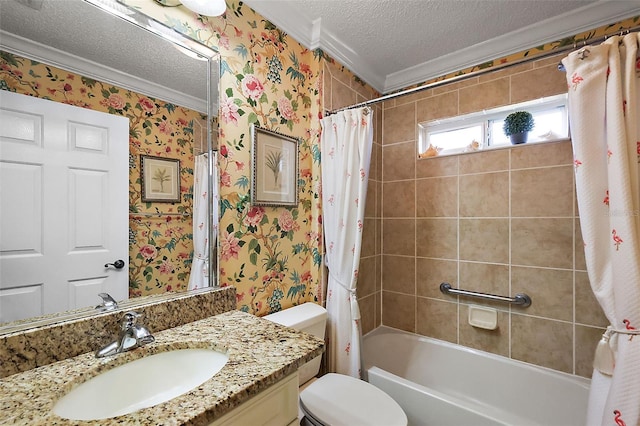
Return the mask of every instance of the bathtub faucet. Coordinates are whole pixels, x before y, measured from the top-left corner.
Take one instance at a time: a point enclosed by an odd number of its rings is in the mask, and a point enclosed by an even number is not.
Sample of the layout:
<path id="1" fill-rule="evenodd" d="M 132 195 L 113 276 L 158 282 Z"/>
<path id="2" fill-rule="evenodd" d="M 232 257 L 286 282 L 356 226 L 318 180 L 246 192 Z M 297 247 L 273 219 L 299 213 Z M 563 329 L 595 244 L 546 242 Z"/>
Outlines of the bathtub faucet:
<path id="1" fill-rule="evenodd" d="M 132 350 L 136 348 L 155 341 L 154 336 L 150 333 L 148 329 L 141 325 L 136 324 L 137 320 L 141 315 L 133 310 L 124 315 L 121 325 L 121 331 L 118 339 L 96 352 L 96 358 L 104 357 Z"/>

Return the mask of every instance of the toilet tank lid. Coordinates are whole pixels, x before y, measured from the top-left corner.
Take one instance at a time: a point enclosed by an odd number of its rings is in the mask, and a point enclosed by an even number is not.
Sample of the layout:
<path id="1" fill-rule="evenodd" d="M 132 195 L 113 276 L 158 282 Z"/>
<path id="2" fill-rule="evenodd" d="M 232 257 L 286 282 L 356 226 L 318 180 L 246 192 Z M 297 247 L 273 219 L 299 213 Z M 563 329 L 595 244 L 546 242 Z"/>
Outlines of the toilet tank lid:
<path id="1" fill-rule="evenodd" d="M 263 318 L 281 325 L 291 327 L 299 330 L 319 321 L 324 321 L 326 317 L 326 310 L 320 305 L 310 302 L 306 302 L 306 303 L 282 310 L 278 312 L 264 316 Z"/>

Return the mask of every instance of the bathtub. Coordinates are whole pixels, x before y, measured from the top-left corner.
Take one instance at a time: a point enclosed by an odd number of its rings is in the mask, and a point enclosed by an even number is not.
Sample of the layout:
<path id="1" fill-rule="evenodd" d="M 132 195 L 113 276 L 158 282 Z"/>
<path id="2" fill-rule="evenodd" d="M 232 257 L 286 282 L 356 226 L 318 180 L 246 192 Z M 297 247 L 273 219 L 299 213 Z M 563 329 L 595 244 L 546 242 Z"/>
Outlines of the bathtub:
<path id="1" fill-rule="evenodd" d="M 394 398 L 404 410 L 409 420 L 409 425 L 447 425 L 460 426 L 511 425 L 516 426 L 533 425 L 556 426 L 584 425 L 586 420 L 589 380 L 477 350 L 382 326 L 363 337 L 362 354 L 368 381 Z"/>

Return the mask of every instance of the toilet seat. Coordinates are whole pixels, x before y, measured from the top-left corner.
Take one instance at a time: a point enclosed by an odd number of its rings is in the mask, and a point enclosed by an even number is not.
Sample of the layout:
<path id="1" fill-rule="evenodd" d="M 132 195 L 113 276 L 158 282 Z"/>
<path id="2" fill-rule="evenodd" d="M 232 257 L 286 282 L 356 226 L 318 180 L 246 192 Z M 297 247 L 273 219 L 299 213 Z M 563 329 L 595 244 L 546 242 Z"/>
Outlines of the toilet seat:
<path id="1" fill-rule="evenodd" d="M 342 425 L 347 426 L 366 425 L 407 426 L 407 417 L 403 410 L 392 398 L 376 387 L 364 381 L 345 375 L 329 373 L 315 381 L 300 393 L 300 404 L 302 409 L 311 422 L 325 425 L 338 426 Z"/>

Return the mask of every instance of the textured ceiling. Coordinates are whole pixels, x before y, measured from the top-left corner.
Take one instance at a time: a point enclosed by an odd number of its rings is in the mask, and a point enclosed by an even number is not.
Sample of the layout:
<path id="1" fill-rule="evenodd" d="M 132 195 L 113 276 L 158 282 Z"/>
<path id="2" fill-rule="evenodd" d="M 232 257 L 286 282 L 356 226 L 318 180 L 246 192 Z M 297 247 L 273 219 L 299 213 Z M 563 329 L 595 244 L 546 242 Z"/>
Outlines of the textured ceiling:
<path id="1" fill-rule="evenodd" d="M 192 59 L 156 35 L 124 20 L 109 14 L 83 0 L 44 0 L 38 10 L 25 6 L 30 0 L 0 0 L 0 29 L 9 33 L 56 49 L 82 59 L 107 67 L 106 74 L 93 76 L 148 95 L 206 112 L 207 74 L 206 61 Z M 121 76 L 133 76 L 139 81 L 152 83 L 160 92 L 151 93 L 133 83 L 122 85 Z M 78 72 L 64 56 L 57 56 L 53 64 L 69 70 Z M 3 40 L 0 34 L 0 43 L 5 44 L 7 37 Z M 118 71 L 119 77 L 110 69 Z"/>
<path id="2" fill-rule="evenodd" d="M 632 16 L 640 15 L 640 2 L 615 0 L 363 0 L 244 0 L 248 5 L 309 48 L 320 47 L 378 90 L 384 93 L 470 66 L 507 54 L 519 51 Z"/>

